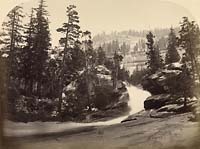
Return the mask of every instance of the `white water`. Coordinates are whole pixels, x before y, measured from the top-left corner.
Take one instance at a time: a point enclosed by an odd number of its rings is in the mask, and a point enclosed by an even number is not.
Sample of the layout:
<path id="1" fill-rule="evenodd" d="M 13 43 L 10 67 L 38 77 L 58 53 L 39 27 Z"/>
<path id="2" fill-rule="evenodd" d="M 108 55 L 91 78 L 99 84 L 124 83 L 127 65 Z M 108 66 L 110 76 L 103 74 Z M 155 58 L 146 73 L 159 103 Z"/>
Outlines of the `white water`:
<path id="1" fill-rule="evenodd" d="M 64 123 L 52 122 L 42 122 L 44 123 L 39 122 L 35 122 L 24 124 L 26 123 L 20 123 L 6 122 L 5 127 L 5 135 L 8 136 L 26 136 L 31 135 L 48 133 L 61 132 L 75 128 L 77 128 L 89 126 L 96 126 L 107 125 L 111 125 L 119 123 L 126 118 L 127 118 L 128 114 L 127 116 L 120 117 L 115 119 L 103 122 L 85 123 L 80 123 L 68 122 Z M 143 104 L 145 99 L 149 96 L 150 96 L 150 93 L 141 89 L 138 88 L 130 85 L 127 85 L 127 89 L 129 94 L 129 100 L 128 105 L 131 109 L 129 115 L 139 112 L 139 111 L 143 110 Z"/>
<path id="2" fill-rule="evenodd" d="M 127 88 L 129 95 L 130 100 L 129 100 L 128 104 L 131 109 L 130 114 L 131 115 L 140 111 L 144 109 L 144 102 L 147 97 L 151 96 L 151 94 L 147 91 L 145 91 L 141 89 L 134 86 L 128 86 Z"/>

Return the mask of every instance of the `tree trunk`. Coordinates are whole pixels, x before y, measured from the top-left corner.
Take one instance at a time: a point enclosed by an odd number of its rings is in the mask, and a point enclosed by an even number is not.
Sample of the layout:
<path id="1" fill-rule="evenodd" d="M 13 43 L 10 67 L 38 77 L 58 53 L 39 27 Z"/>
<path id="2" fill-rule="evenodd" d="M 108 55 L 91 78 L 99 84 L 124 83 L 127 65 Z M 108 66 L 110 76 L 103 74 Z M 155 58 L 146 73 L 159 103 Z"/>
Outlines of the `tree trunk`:
<path id="1" fill-rule="evenodd" d="M 62 62 L 61 74 L 60 78 L 59 87 L 59 100 L 58 111 L 60 119 L 62 120 L 62 96 L 64 85 L 64 75 L 66 68 L 66 64 L 65 60 L 66 62 L 66 57 L 68 46 L 68 36 L 69 32 L 67 28 L 66 37 L 66 41 L 64 49 L 64 54 Z"/>
<path id="2" fill-rule="evenodd" d="M 4 136 L 3 132 L 4 133 L 3 129 L 4 125 L 3 120 L 4 122 L 4 114 L 7 109 L 6 110 L 7 106 L 6 108 L 7 99 L 8 83 L 9 80 L 6 79 L 8 79 L 7 76 L 7 71 L 6 67 L 7 68 L 4 62 L 0 61 L 0 75 L 1 73 L 0 82 L 0 93 L 1 91 L 0 98 L 0 148 L 3 149 L 4 149 L 6 144 Z"/>
<path id="3" fill-rule="evenodd" d="M 24 90 L 26 95 L 29 96 L 30 95 L 29 92 L 30 81 L 26 79 L 24 80 L 25 82 L 24 81 L 25 87 L 25 89 Z"/>
<path id="4" fill-rule="evenodd" d="M 60 85 L 59 90 L 59 97 L 58 110 L 60 120 L 62 120 L 62 100 L 63 86 L 63 81 L 61 78 L 60 80 L 59 87 Z"/>
<path id="5" fill-rule="evenodd" d="M 115 66 L 114 74 L 113 81 L 113 89 L 116 90 L 117 89 L 117 85 L 118 75 L 119 72 L 117 71 L 119 71 L 118 66 Z M 115 63 L 115 65 L 116 65 L 116 64 Z"/>
<path id="6" fill-rule="evenodd" d="M 37 85 L 36 92 L 39 99 L 41 98 L 41 82 L 40 79 L 37 83 Z"/>
<path id="7" fill-rule="evenodd" d="M 31 95 L 33 94 L 33 82 L 32 78 L 29 82 L 28 94 Z"/>
<path id="8" fill-rule="evenodd" d="M 5 100 L 1 98 L 0 101 L 0 148 L 4 149 L 2 148 L 4 148 L 5 139 L 4 141 L 3 128 L 3 122 L 4 118 L 3 120 L 4 110 L 3 112 L 4 107 L 3 100 Z"/>
<path id="9" fill-rule="evenodd" d="M 199 83 L 200 81 L 200 75 L 199 70 L 198 63 L 195 57 L 194 61 L 196 72 L 198 77 Z"/>
<path id="10" fill-rule="evenodd" d="M 185 95 L 184 100 L 184 108 L 186 111 L 187 105 L 187 97 Z"/>

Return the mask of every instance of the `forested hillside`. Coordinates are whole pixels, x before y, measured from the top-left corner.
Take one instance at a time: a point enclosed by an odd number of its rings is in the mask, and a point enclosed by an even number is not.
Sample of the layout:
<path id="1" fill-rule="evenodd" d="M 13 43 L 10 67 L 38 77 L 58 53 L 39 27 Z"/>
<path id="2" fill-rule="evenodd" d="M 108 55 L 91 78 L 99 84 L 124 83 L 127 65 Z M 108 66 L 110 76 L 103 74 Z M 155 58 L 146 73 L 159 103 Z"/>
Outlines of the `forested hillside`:
<path id="1" fill-rule="evenodd" d="M 126 71 L 120 67 L 123 57 L 116 51 L 111 59 L 108 59 L 104 50 L 100 48 L 94 48 L 92 39 L 91 32 L 86 30 L 81 30 L 79 18 L 79 14 L 75 5 L 70 5 L 66 7 L 66 14 L 67 20 L 57 27 L 57 31 L 61 36 L 58 46 L 52 48 L 52 43 L 49 18 L 51 14 L 47 11 L 48 5 L 45 0 L 39 0 L 38 7 L 30 9 L 28 17 L 22 6 L 17 6 L 9 12 L 5 21 L 2 26 L 2 31 L 0 35 L 0 42 L 1 46 L 0 55 L 0 59 L 5 78 L 3 85 L 6 89 L 2 92 L 2 96 L 8 107 L 6 112 L 7 118 L 16 121 L 57 120 L 61 121 L 76 120 L 85 120 L 87 115 L 106 110 L 112 109 L 112 105 L 118 106 L 121 110 L 116 109 L 117 113 L 112 115 L 115 117 L 121 115 L 128 111 L 127 101 L 128 97 L 123 101 L 118 101 L 126 94 L 126 89 L 122 81 L 124 81 L 129 77 Z M 28 22 L 24 22 L 25 18 Z"/>

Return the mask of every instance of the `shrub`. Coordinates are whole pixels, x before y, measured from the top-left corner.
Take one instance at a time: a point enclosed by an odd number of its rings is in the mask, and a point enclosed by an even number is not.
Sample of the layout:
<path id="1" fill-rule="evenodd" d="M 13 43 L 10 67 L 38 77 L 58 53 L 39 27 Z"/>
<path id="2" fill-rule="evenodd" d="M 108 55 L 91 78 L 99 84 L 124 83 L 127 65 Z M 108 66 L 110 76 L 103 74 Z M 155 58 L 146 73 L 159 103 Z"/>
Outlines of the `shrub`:
<path id="1" fill-rule="evenodd" d="M 95 89 L 95 93 L 94 104 L 96 108 L 100 109 L 104 109 L 108 104 L 112 103 L 114 99 L 113 98 L 114 95 L 112 86 L 97 86 Z"/>

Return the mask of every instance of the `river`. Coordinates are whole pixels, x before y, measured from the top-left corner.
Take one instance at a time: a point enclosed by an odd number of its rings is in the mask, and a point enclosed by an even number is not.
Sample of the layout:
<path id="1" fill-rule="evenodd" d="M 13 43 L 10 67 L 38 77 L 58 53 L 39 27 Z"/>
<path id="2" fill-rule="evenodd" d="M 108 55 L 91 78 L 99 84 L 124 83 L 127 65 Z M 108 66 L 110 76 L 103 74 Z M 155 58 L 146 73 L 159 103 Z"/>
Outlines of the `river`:
<path id="1" fill-rule="evenodd" d="M 130 109 L 129 115 L 124 116 L 111 120 L 103 122 L 85 123 L 63 122 L 65 123 L 57 122 L 40 122 L 20 123 L 15 123 L 10 121 L 6 121 L 5 124 L 5 135 L 8 136 L 26 136 L 30 135 L 43 134 L 59 132 L 67 131 L 68 130 L 82 127 L 93 126 L 111 125 L 119 123 L 130 115 L 138 112 L 142 110 L 143 110 L 143 104 L 145 99 L 149 96 L 150 96 L 150 93 L 141 89 L 131 85 L 127 85 L 127 90 L 129 94 L 129 99 L 128 106 L 129 106 L 131 110 Z"/>

